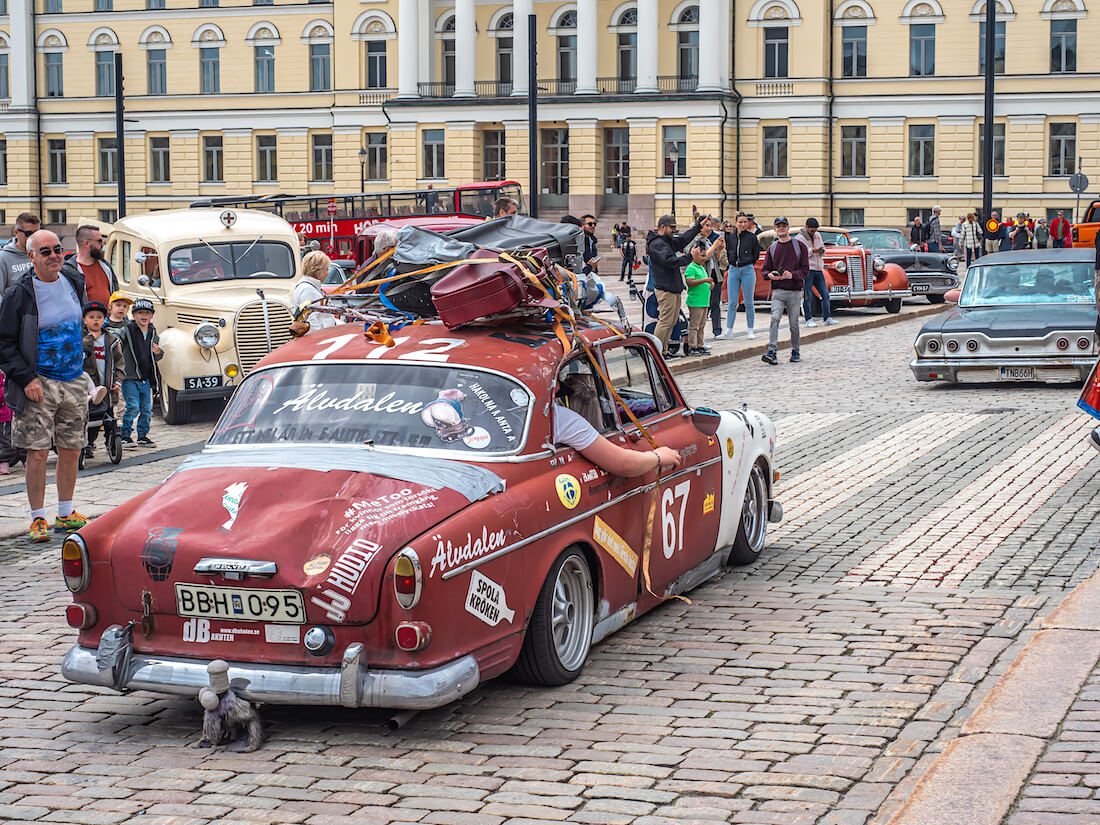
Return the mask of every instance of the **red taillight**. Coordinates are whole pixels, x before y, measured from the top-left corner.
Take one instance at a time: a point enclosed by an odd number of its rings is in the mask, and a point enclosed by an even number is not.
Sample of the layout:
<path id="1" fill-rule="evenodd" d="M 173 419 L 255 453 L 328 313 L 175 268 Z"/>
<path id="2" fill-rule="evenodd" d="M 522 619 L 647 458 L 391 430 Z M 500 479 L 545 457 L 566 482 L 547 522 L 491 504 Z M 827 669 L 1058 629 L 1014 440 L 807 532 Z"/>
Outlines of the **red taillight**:
<path id="1" fill-rule="evenodd" d="M 1069 348 L 1070 344 L 1069 340 L 1063 337 L 1056 340 L 1056 345 L 1059 350 L 1065 350 Z"/>
<path id="2" fill-rule="evenodd" d="M 414 652 L 424 649 L 430 643 L 432 632 L 430 625 L 424 622 L 402 622 L 395 628 L 395 640 L 400 649 L 407 652 Z"/>
<path id="3" fill-rule="evenodd" d="M 78 629 L 86 629 L 93 626 L 97 620 L 97 615 L 94 607 L 90 604 L 78 603 L 74 603 L 67 606 L 66 611 L 66 621 L 69 626 Z"/>
<path id="4" fill-rule="evenodd" d="M 62 567 L 65 584 L 71 592 L 76 593 L 82 592 L 87 587 L 90 573 L 88 555 L 86 546 L 79 534 L 74 533 L 67 537 L 62 546 Z"/>
<path id="5" fill-rule="evenodd" d="M 421 568 L 418 556 L 412 548 L 405 548 L 396 557 L 394 565 L 394 587 L 396 600 L 403 609 L 410 609 L 418 603 L 421 594 L 422 584 L 422 577 Z"/>

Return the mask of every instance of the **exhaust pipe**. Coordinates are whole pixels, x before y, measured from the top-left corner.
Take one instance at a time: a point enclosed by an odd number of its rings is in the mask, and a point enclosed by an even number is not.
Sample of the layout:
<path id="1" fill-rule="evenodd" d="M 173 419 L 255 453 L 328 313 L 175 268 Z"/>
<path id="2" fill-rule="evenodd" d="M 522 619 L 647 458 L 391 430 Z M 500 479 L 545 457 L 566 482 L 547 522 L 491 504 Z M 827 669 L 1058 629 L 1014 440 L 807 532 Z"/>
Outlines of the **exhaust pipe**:
<path id="1" fill-rule="evenodd" d="M 419 710 L 404 710 L 393 715 L 387 722 L 387 728 L 390 730 L 397 730 L 402 728 L 412 719 L 418 714 Z"/>

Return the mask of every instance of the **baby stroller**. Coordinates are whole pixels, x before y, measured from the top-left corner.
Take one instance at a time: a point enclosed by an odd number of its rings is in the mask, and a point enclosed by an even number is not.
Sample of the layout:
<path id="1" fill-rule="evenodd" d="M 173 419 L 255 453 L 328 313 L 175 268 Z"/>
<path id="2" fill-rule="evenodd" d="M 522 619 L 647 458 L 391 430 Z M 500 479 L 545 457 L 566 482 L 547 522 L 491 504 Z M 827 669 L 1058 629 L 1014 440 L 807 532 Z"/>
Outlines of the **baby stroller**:
<path id="1" fill-rule="evenodd" d="M 117 465 L 122 461 L 123 445 L 117 421 L 114 415 L 109 393 L 100 404 L 89 402 L 88 430 L 102 429 L 104 443 L 111 463 Z M 80 470 L 84 470 L 86 458 L 83 448 L 79 453 L 78 466 Z"/>

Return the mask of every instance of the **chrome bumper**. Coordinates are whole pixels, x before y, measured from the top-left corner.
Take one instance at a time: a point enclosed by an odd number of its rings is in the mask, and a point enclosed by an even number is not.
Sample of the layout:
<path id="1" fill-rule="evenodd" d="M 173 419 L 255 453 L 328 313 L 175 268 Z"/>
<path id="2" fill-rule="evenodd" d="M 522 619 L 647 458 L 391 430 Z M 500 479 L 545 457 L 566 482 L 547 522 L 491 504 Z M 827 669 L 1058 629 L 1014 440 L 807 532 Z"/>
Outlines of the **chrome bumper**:
<path id="1" fill-rule="evenodd" d="M 959 382 L 959 371 L 974 374 L 970 380 L 1001 381 L 993 374 L 1003 367 L 1035 367 L 1036 373 L 1035 382 L 1062 382 L 1086 379 L 1095 363 L 1095 356 L 1082 357 L 1012 358 L 966 358 L 914 359 L 909 365 L 917 381 L 938 381 Z M 990 377 L 976 374 L 990 372 Z M 1050 371 L 1044 375 L 1043 370 Z M 1071 371 L 1077 372 L 1075 377 Z"/>
<path id="2" fill-rule="evenodd" d="M 886 289 L 884 290 L 870 290 L 843 292 L 829 292 L 830 302 L 849 300 L 890 300 L 896 298 L 902 298 L 913 297 L 910 289 L 900 290 Z"/>
<path id="3" fill-rule="evenodd" d="M 442 706 L 463 697 L 480 683 L 480 670 L 473 656 L 467 655 L 434 669 L 422 671 L 370 670 L 365 667 L 362 644 L 355 643 L 346 648 L 339 668 L 229 662 L 229 676 L 232 687 L 242 697 L 257 703 L 336 706 L 423 710 Z M 194 697 L 200 688 L 209 684 L 207 666 L 211 660 L 159 656 L 134 653 L 127 636 L 119 626 L 113 626 L 105 632 L 100 648 L 72 647 L 62 662 L 62 675 L 71 682 L 103 686 L 119 691 L 140 690 Z"/>
<path id="4" fill-rule="evenodd" d="M 959 287 L 957 274 L 946 272 L 915 272 L 907 274 L 910 284 L 910 290 L 915 298 L 930 294 L 937 294 L 942 295 L 951 290 Z M 948 280 L 952 282 L 947 284 L 927 283 L 922 283 L 926 278 L 930 280 Z M 927 289 L 913 290 L 914 286 L 928 287 Z"/>

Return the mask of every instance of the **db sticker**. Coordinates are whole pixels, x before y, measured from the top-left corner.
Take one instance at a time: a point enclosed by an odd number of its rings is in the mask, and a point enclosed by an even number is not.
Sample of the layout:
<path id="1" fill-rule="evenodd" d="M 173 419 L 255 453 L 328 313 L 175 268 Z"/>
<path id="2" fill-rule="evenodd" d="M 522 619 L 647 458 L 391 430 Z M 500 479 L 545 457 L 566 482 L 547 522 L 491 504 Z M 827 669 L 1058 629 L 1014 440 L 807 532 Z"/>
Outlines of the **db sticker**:
<path id="1" fill-rule="evenodd" d="M 726 443 L 726 453 L 729 458 L 733 458 L 735 450 L 733 438 L 727 436 Z"/>
<path id="2" fill-rule="evenodd" d="M 578 505 L 580 501 L 580 485 L 577 479 L 573 476 L 569 474 L 561 474 L 556 477 L 555 484 L 561 503 L 568 509 L 575 509 Z"/>
<path id="3" fill-rule="evenodd" d="M 303 568 L 303 572 L 308 576 L 314 576 L 322 573 L 327 570 L 331 562 L 330 556 L 323 554 L 313 557 L 304 563 Z"/>

